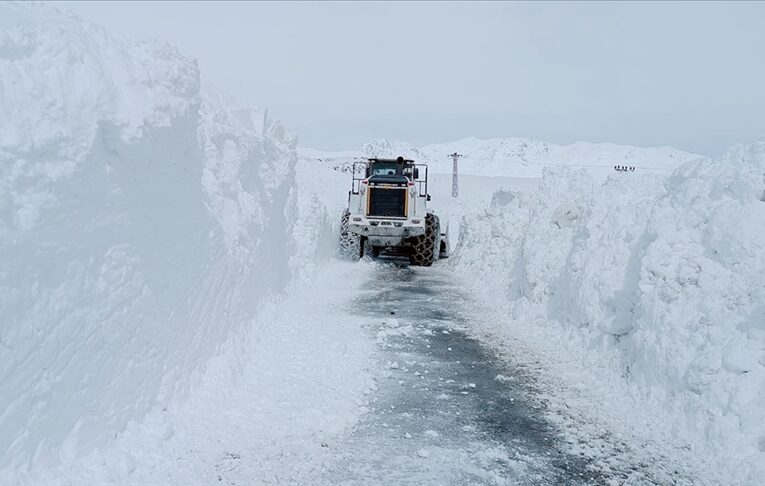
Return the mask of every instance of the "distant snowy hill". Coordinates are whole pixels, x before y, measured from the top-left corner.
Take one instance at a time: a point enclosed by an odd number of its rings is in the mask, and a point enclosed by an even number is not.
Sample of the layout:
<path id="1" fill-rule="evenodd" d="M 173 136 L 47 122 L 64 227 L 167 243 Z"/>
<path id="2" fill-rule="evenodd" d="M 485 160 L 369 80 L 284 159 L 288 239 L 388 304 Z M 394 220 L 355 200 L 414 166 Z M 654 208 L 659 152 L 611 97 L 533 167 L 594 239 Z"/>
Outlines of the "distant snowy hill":
<path id="1" fill-rule="evenodd" d="M 544 166 L 558 166 L 585 167 L 593 174 L 604 176 L 614 172 L 613 166 L 633 166 L 641 172 L 669 172 L 685 162 L 699 158 L 701 156 L 668 147 L 641 147 L 618 145 L 610 143 L 595 143 L 579 142 L 564 146 L 538 141 L 516 138 L 497 138 L 484 140 L 472 137 L 449 143 L 433 144 L 420 147 L 400 141 L 375 140 L 364 145 L 361 149 L 331 152 L 299 147 L 297 152 L 303 157 L 317 159 L 338 159 L 358 157 L 394 157 L 402 155 L 428 164 L 434 173 L 451 173 L 452 164 L 448 154 L 458 152 L 464 156 L 460 161 L 460 173 L 465 174 L 487 176 L 520 177 L 540 177 Z"/>

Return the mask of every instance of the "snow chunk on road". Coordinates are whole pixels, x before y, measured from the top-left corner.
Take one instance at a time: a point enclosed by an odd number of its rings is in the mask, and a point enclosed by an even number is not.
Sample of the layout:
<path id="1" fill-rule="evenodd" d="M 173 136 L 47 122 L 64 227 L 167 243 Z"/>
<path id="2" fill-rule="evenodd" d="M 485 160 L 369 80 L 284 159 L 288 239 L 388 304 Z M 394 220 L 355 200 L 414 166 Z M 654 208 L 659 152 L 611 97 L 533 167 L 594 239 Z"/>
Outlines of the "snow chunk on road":
<path id="1" fill-rule="evenodd" d="M 379 330 L 376 335 L 377 341 L 379 343 L 384 343 L 389 337 L 402 336 L 410 336 L 414 331 L 414 327 L 411 325 L 406 325 L 404 326 L 400 326 L 393 328 L 384 328 Z"/>

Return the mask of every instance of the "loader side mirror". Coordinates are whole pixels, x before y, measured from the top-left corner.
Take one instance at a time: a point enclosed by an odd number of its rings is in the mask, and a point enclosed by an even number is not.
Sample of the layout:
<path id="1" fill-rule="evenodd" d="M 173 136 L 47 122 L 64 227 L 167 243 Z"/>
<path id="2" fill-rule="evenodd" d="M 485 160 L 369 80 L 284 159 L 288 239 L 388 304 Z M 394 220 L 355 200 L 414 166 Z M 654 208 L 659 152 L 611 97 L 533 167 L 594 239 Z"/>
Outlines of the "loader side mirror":
<path id="1" fill-rule="evenodd" d="M 431 195 L 428 194 L 426 198 L 427 201 L 431 201 Z"/>
<path id="2" fill-rule="evenodd" d="M 414 168 L 413 176 L 415 180 L 419 179 L 419 170 L 418 168 Z"/>

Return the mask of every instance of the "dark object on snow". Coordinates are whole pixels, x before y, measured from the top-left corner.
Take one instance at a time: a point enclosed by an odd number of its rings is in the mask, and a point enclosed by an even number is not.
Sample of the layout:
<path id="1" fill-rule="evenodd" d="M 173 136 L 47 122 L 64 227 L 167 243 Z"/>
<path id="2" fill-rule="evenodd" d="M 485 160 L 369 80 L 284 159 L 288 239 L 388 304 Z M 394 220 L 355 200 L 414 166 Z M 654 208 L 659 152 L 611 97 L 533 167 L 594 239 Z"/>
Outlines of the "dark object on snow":
<path id="1" fill-rule="evenodd" d="M 618 172 L 634 172 L 636 168 L 634 167 L 636 166 L 614 166 L 614 170 Z"/>

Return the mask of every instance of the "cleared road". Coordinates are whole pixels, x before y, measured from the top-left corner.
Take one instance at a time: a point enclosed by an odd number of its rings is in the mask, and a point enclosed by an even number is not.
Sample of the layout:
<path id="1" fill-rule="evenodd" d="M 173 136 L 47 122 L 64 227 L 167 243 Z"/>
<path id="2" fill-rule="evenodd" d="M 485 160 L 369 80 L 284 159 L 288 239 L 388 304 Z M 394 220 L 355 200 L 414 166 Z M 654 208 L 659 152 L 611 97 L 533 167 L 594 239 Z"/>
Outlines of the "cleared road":
<path id="1" fill-rule="evenodd" d="M 448 281 L 449 274 L 435 267 L 427 269 L 380 263 L 373 271 L 361 296 L 348 304 L 346 311 L 377 322 L 369 331 L 375 335 L 378 345 L 378 388 L 370 400 L 369 411 L 354 430 L 340 444 L 326 444 L 333 458 L 321 473 L 321 482 L 328 484 L 409 484 L 413 485 L 518 484 L 589 484 L 620 483 L 619 478 L 606 478 L 584 459 L 565 453 L 555 429 L 545 419 L 543 405 L 536 398 L 533 376 L 521 369 L 514 369 L 465 333 L 472 319 L 470 311 L 476 305 Z"/>

